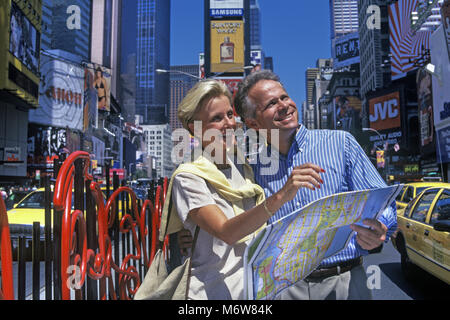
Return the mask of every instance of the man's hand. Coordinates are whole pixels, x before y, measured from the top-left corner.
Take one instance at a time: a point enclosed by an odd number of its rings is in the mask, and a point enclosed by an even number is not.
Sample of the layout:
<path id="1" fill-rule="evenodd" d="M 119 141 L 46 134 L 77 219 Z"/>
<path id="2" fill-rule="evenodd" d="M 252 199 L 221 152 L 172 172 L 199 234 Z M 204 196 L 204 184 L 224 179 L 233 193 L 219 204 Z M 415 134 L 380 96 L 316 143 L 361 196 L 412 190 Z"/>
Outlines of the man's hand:
<path id="1" fill-rule="evenodd" d="M 320 174 L 325 172 L 322 168 L 317 165 L 310 163 L 306 163 L 299 166 L 294 167 L 292 172 L 287 181 L 283 187 L 278 193 L 280 195 L 284 202 L 290 201 L 294 198 L 297 193 L 299 188 L 308 188 L 315 191 L 315 188 L 319 188 L 323 182 L 322 177 L 321 179 Z"/>
<path id="2" fill-rule="evenodd" d="M 191 249 L 193 243 L 193 239 L 191 234 L 189 230 L 185 229 L 183 229 L 177 233 L 177 239 L 181 254 L 184 256 L 188 256 L 188 249 Z"/>
<path id="3" fill-rule="evenodd" d="M 365 250 L 371 250 L 378 247 L 386 240 L 387 228 L 384 224 L 379 221 L 375 219 L 366 219 L 362 222 L 370 228 L 366 228 L 353 224 L 349 226 L 353 231 L 357 232 L 356 239 L 358 244 Z"/>

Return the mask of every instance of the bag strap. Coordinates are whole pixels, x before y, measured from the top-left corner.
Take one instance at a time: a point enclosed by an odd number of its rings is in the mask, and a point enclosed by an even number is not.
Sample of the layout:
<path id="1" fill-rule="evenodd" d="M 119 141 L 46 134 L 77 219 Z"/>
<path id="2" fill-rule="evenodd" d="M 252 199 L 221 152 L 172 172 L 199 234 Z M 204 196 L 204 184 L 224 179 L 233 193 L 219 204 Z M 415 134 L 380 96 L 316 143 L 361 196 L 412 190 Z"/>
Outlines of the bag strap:
<path id="1" fill-rule="evenodd" d="M 190 282 L 191 274 L 191 268 L 192 260 L 194 253 L 200 229 L 198 225 L 197 224 L 194 234 L 191 252 L 188 265 L 188 271 L 187 282 L 186 286 L 185 299 L 187 299 L 189 291 Z M 169 224 L 169 221 L 172 209 L 172 202 L 171 197 L 170 199 L 166 199 L 166 201 L 169 200 L 169 204 L 167 220 L 166 226 L 164 232 L 164 238 L 166 237 Z"/>
<path id="2" fill-rule="evenodd" d="M 192 246 L 190 260 L 189 258 L 188 273 L 186 286 L 185 299 L 187 300 L 190 285 L 191 273 L 192 267 L 191 269 L 192 260 L 194 253 L 197 240 L 200 229 L 198 225 L 197 224 L 195 231 L 193 240 L 193 244 Z"/>

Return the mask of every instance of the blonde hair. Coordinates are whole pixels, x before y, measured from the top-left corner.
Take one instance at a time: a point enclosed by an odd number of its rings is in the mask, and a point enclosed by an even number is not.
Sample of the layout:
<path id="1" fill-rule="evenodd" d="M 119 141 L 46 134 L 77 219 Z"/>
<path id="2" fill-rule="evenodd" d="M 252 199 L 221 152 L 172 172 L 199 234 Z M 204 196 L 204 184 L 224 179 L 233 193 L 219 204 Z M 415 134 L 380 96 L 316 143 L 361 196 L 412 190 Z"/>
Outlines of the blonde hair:
<path id="1" fill-rule="evenodd" d="M 189 130 L 188 124 L 193 121 L 195 116 L 201 107 L 208 101 L 213 98 L 222 96 L 226 96 L 232 105 L 232 97 L 226 85 L 222 81 L 210 79 L 211 80 L 204 80 L 200 81 L 192 88 L 191 88 L 187 94 L 178 106 L 178 110 L 177 114 L 180 121 L 185 129 Z"/>

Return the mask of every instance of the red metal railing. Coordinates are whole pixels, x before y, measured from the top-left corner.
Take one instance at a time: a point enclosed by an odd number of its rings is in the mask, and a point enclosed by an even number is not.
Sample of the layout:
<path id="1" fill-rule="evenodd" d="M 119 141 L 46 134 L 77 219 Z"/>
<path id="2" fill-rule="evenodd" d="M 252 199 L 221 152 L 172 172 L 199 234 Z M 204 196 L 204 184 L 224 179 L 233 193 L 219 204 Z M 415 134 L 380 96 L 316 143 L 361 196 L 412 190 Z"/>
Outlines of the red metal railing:
<path id="1" fill-rule="evenodd" d="M 134 266 L 139 261 L 143 261 L 146 270 L 150 265 L 160 244 L 158 240 L 158 233 L 162 210 L 164 204 L 168 181 L 166 177 L 163 185 L 156 188 L 155 205 L 149 200 L 144 201 L 139 211 L 137 197 L 132 189 L 126 186 L 120 187 L 112 193 L 105 203 L 99 183 L 91 182 L 89 188 L 95 200 L 98 248 L 94 249 L 88 247 L 86 222 L 84 212 L 78 209 L 72 210 L 72 201 L 76 161 L 83 163 L 83 178 L 85 182 L 94 180 L 88 172 L 91 158 L 87 152 L 79 151 L 71 154 L 64 162 L 59 171 L 54 190 L 54 214 L 62 214 L 60 245 L 60 265 L 61 299 L 66 300 L 71 299 L 71 290 L 75 292 L 76 299 L 83 299 L 80 289 L 85 283 L 87 278 L 99 281 L 99 299 L 114 299 L 128 300 L 132 299 L 145 275 Z M 0 299 L 14 299 L 11 245 L 6 210 L 3 202 L 0 198 L 1 257 L 2 269 L 2 287 L 0 291 Z M 124 234 L 131 234 L 133 253 L 129 253 L 122 257 L 120 265 L 114 259 L 112 251 L 113 243 L 109 235 L 116 219 L 119 218 L 119 233 Z M 124 196 L 131 200 L 130 211 L 121 210 L 121 216 L 117 217 L 119 211 L 116 204 L 120 196 Z M 149 251 L 147 247 L 148 237 L 148 230 L 146 222 L 146 214 L 148 210 L 151 215 L 151 239 Z M 167 258 L 168 236 L 162 244 Z M 113 272 L 118 276 L 118 283 L 114 281 Z"/>
<path id="2" fill-rule="evenodd" d="M 3 199 L 0 194 L 0 240 L 1 248 L 0 246 L 1 254 L 1 277 L 0 300 L 13 300 L 14 298 L 13 280 L 12 261 L 12 255 L 10 238 L 9 227 L 6 209 Z"/>

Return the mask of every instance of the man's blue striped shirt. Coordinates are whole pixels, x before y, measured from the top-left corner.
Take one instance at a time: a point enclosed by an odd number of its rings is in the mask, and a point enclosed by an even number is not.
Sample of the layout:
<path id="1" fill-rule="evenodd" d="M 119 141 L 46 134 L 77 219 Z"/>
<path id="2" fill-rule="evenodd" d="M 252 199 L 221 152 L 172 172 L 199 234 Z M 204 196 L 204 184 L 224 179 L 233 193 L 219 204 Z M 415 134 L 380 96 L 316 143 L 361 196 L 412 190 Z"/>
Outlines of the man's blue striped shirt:
<path id="1" fill-rule="evenodd" d="M 265 151 L 265 156 L 269 157 L 270 161 L 278 161 L 278 168 L 263 158 L 264 152 L 259 155 L 257 163 L 252 165 L 254 171 L 256 182 L 264 188 L 267 198 L 275 193 L 284 186 L 294 167 L 307 163 L 313 163 L 324 169 L 325 173 L 320 174 L 324 182 L 320 189 L 312 190 L 305 188 L 300 188 L 295 198 L 281 207 L 269 221 L 271 223 L 312 202 L 325 196 L 341 192 L 370 189 L 385 187 L 385 183 L 356 140 L 351 134 L 345 131 L 329 130 L 308 130 L 301 124 L 287 156 L 281 154 L 272 157 L 270 144 Z M 338 254 L 323 261 L 321 266 L 329 266 L 368 254 L 368 252 L 360 247 L 354 235 L 346 248 Z M 388 228 L 388 235 L 386 242 L 397 227 L 396 210 L 395 204 L 386 209 L 378 219 Z"/>

